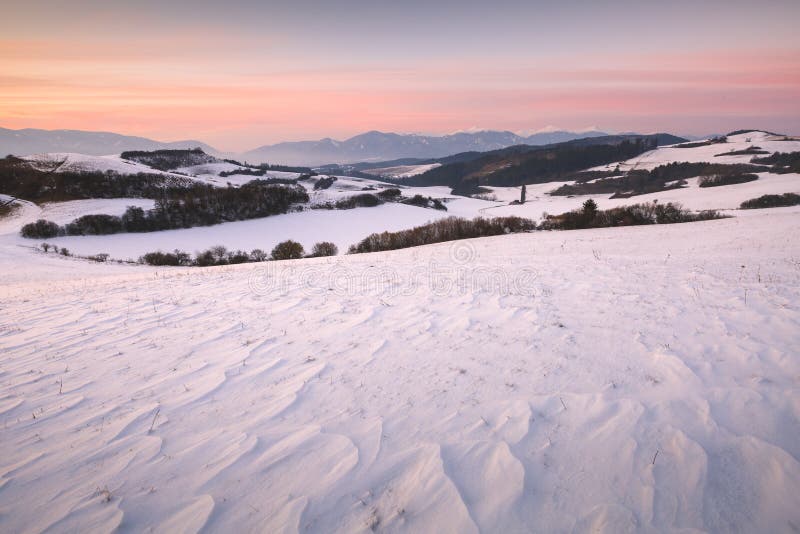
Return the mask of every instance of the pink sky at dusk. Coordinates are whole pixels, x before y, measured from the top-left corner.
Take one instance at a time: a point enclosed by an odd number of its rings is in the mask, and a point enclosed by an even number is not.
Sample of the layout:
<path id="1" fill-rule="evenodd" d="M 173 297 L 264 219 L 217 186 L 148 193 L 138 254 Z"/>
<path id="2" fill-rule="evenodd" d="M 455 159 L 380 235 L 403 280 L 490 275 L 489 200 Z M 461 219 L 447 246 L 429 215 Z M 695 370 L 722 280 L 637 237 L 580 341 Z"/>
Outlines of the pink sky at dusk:
<path id="1" fill-rule="evenodd" d="M 324 29 L 325 17 L 306 27 L 295 22 L 300 15 L 285 6 L 271 12 L 247 5 L 268 20 L 263 27 L 231 19 L 217 21 L 201 9 L 197 20 L 167 25 L 147 11 L 132 12 L 127 8 L 101 10 L 91 2 L 77 2 L 65 16 L 77 17 L 81 9 L 96 14 L 76 27 L 59 26 L 58 8 L 34 1 L 28 10 L 19 7 L 0 27 L 0 127 L 101 130 L 152 137 L 160 140 L 199 139 L 225 150 L 243 150 L 278 141 L 326 137 L 345 138 L 367 130 L 430 133 L 446 133 L 475 126 L 488 129 L 531 130 L 553 124 L 568 130 L 594 125 L 608 131 L 669 131 L 680 134 L 704 134 L 751 126 L 800 134 L 800 40 L 781 20 L 799 15 L 797 4 L 777 2 L 770 19 L 758 12 L 740 28 L 730 22 L 717 30 L 709 19 L 704 34 L 694 20 L 680 27 L 672 15 L 648 28 L 587 29 L 591 18 L 572 10 L 577 22 L 558 33 L 529 10 L 532 26 L 521 28 L 515 17 L 508 16 L 509 32 L 476 33 L 473 19 L 453 21 L 435 12 L 428 15 L 443 26 L 441 37 L 430 24 L 411 32 L 393 31 L 381 12 L 368 11 L 375 23 L 359 26 L 366 37 L 355 38 L 357 27 Z M 621 1 L 608 3 L 621 17 L 631 4 Z M 486 27 L 502 26 L 503 13 L 487 17 Z M 569 13 L 548 11 L 547 16 L 562 24 Z M 748 13 L 735 2 L 729 4 L 742 18 Z M 131 24 L 120 24 L 119 18 L 128 16 Z"/>

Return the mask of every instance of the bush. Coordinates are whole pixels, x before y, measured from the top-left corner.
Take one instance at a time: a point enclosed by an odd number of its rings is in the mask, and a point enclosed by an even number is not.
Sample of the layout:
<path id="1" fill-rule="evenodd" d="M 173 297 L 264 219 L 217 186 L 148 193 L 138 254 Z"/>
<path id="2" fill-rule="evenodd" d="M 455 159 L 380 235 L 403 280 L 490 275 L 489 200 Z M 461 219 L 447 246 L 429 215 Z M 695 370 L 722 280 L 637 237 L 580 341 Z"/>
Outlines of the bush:
<path id="1" fill-rule="evenodd" d="M 322 190 L 330 188 L 337 179 L 338 178 L 331 176 L 327 176 L 329 177 L 324 177 L 317 180 L 314 185 L 314 190 Z M 303 177 L 299 178 L 302 179 Z"/>
<path id="2" fill-rule="evenodd" d="M 214 258 L 217 264 L 221 265 L 227 263 L 228 255 L 227 248 L 221 245 L 217 245 L 210 248 L 209 250 Z"/>
<path id="3" fill-rule="evenodd" d="M 357 244 L 350 247 L 349 253 L 360 253 L 393 250 L 447 241 L 528 231 L 536 228 L 536 224 L 532 220 L 515 217 L 503 217 L 490 219 L 476 218 L 471 220 L 457 217 L 449 217 L 414 228 L 397 232 L 386 232 L 372 234 Z"/>
<path id="4" fill-rule="evenodd" d="M 389 201 L 396 200 L 401 196 L 401 191 L 397 188 L 390 188 L 379 192 L 377 194 L 379 198 L 385 201 Z"/>
<path id="5" fill-rule="evenodd" d="M 103 235 L 119 233 L 123 231 L 124 227 L 120 217 L 102 214 L 93 214 L 80 217 L 65 226 L 65 231 L 66 235 Z"/>
<path id="6" fill-rule="evenodd" d="M 405 204 L 412 205 L 425 208 L 431 208 L 444 211 L 448 211 L 446 207 L 440 200 L 429 197 L 425 197 L 418 194 L 410 198 L 402 200 L 402 203 Z"/>
<path id="7" fill-rule="evenodd" d="M 723 217 L 715 211 L 706 211 L 694 213 L 682 208 L 680 204 L 674 203 L 658 204 L 654 202 L 613 208 L 606 210 L 587 209 L 586 202 L 582 209 L 564 213 L 560 215 L 547 215 L 539 228 L 546 230 L 566 230 L 655 224 L 668 224 L 715 219 Z"/>
<path id="8" fill-rule="evenodd" d="M 276 245 L 271 252 L 271 259 L 276 260 L 280 260 L 299 259 L 305 255 L 304 247 L 298 242 L 291 240 L 287 240 Z"/>
<path id="9" fill-rule="evenodd" d="M 239 250 L 229 253 L 226 261 L 230 264 L 239 264 L 246 263 L 250 262 L 250 255 L 246 252 Z"/>
<path id="10" fill-rule="evenodd" d="M 781 195 L 772 194 L 764 195 L 760 197 L 743 202 L 740 206 L 741 209 L 758 209 L 776 207 L 785 207 L 797 205 L 800 205 L 800 194 L 792 193 L 785 193 Z"/>
<path id="11" fill-rule="evenodd" d="M 335 209 L 353 209 L 359 207 L 374 207 L 383 203 L 375 194 L 364 193 L 338 200 L 335 204 Z"/>
<path id="12" fill-rule="evenodd" d="M 39 218 L 35 223 L 31 223 L 24 225 L 21 229 L 21 233 L 22 237 L 31 238 L 49 238 L 56 237 L 63 234 L 63 231 L 60 226 L 53 222 Z"/>
<path id="13" fill-rule="evenodd" d="M 338 247 L 334 243 L 330 242 L 319 242 L 314 245 L 311 253 L 308 257 L 319 257 L 334 256 L 338 254 Z"/>
<path id="14" fill-rule="evenodd" d="M 267 253 L 260 249 L 253 249 L 250 254 L 250 260 L 253 262 L 260 262 L 267 261 L 268 257 Z"/>
<path id="15" fill-rule="evenodd" d="M 210 249 L 205 251 L 196 253 L 195 259 L 193 265 L 201 267 L 212 266 L 218 265 L 217 260 L 214 254 Z"/>
<path id="16" fill-rule="evenodd" d="M 154 252 L 148 253 L 142 256 L 139 261 L 146 264 L 156 266 L 172 266 L 191 265 L 191 260 L 189 254 L 176 249 L 173 253 Z"/>
<path id="17" fill-rule="evenodd" d="M 197 252 L 194 258 L 178 249 L 171 253 L 165 253 L 160 251 L 148 253 L 139 258 L 139 262 L 156 266 L 191 266 L 204 267 L 265 261 L 269 257 L 262 249 L 255 249 L 249 253 L 240 250 L 234 251 L 229 251 L 223 246 L 215 246 L 203 251 Z M 299 257 L 302 257 L 302 247 L 300 247 L 301 252 Z M 94 256 L 88 259 L 96 259 Z M 102 256 L 108 257 L 108 255 L 97 255 Z"/>
<path id="18" fill-rule="evenodd" d="M 745 173 L 737 173 L 739 174 L 716 175 L 701 177 L 698 182 L 699 187 L 704 188 L 738 184 L 745 183 L 757 180 L 758 178 L 757 174 Z"/>

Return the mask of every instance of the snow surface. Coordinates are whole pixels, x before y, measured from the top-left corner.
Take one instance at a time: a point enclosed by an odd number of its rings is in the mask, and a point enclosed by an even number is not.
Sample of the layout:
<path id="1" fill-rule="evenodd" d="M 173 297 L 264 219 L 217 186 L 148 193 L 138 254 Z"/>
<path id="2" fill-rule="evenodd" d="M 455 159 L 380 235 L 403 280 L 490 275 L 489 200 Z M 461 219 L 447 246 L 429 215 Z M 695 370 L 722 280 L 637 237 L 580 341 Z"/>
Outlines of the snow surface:
<path id="1" fill-rule="evenodd" d="M 0 530 L 5 532 L 154 531 L 368 532 L 372 530 L 415 532 L 630 532 L 634 531 L 789 532 L 800 526 L 800 208 L 755 211 L 746 217 L 687 224 L 509 235 L 375 254 L 214 268 L 165 269 L 97 264 L 32 252 L 7 242 L 0 243 L 0 415 Z"/>
<path id="2" fill-rule="evenodd" d="M 399 204 L 340 211 L 314 210 L 209 227 L 151 233 L 60 238 L 48 241 L 81 254 L 109 253 L 123 259 L 156 249 L 193 251 L 220 244 L 232 249 L 265 248 L 292 237 L 305 244 L 333 240 L 343 249 L 374 231 L 402 229 L 444 216 L 515 215 L 533 217 L 575 209 L 590 197 L 602 208 L 655 200 L 680 202 L 692 209 L 722 209 L 736 218 L 689 224 L 521 234 L 448 243 L 386 253 L 210 268 L 164 268 L 88 262 L 33 250 L 39 241 L 20 238 L 19 227 L 40 217 L 63 224 L 88 213 L 121 214 L 127 206 L 152 207 L 151 199 L 94 199 L 37 206 L 29 201 L 0 222 L 0 532 L 76 531 L 455 532 L 791 532 L 800 529 L 800 209 L 734 210 L 742 201 L 768 193 L 799 192 L 800 175 L 763 173 L 752 183 L 701 189 L 693 178 L 686 188 L 624 199 L 601 196 L 554 197 L 546 194 L 563 183 L 529 185 L 525 205 L 510 206 L 520 188 L 493 188 L 498 202 L 452 196 L 445 187 L 403 188 L 404 197 L 419 194 L 445 200 L 448 213 Z M 690 149 L 660 148 L 625 164 L 642 168 L 672 161 L 747 162 L 751 156 L 712 156 L 754 144 L 771 151 L 800 150 L 800 145 L 751 132 L 724 144 Z M 388 186 L 377 181 L 340 177 L 329 190 L 313 191 L 313 182 L 304 182 L 313 205 Z M 181 170 L 218 186 L 223 163 Z M 41 161 L 41 165 L 87 165 L 85 155 Z M 129 165 L 109 156 L 82 168 Z M 238 185 L 254 178 L 237 174 L 226 179 Z"/>

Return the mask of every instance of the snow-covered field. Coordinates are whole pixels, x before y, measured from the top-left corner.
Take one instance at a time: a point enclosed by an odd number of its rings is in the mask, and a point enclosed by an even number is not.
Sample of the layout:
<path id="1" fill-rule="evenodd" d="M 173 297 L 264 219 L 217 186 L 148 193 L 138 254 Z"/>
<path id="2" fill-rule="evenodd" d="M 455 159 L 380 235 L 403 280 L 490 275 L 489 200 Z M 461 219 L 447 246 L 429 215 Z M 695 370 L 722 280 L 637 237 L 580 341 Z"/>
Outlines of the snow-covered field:
<path id="1" fill-rule="evenodd" d="M 277 243 L 290 239 L 300 242 L 308 252 L 315 243 L 322 241 L 334 242 L 344 254 L 348 247 L 375 231 L 395 231 L 426 223 L 436 218 L 446 216 L 443 212 L 396 204 L 388 204 L 376 207 L 347 210 L 313 210 L 204 227 L 148 233 L 130 233 L 100 236 L 63 237 L 44 240 L 60 247 L 66 247 L 75 254 L 88 255 L 104 252 L 116 259 L 137 259 L 145 253 L 158 250 L 171 251 L 176 248 L 191 253 L 202 251 L 216 245 L 223 245 L 232 250 L 240 249 L 247 251 L 258 248 L 269 252 Z M 30 240 L 13 235 L 4 238 L 21 245 L 34 246 L 43 240 Z"/>
<path id="2" fill-rule="evenodd" d="M 614 532 L 649 531 L 790 532 L 800 527 L 800 256 L 799 209 L 787 208 L 739 218 L 680 225 L 510 235 L 379 254 L 202 269 L 171 269 L 102 265 L 36 254 L 6 244 L 1 255 L 17 267 L 0 281 L 0 415 L 0 529 L 6 532 L 171 531 L 355 532 L 375 530 L 418 532 Z"/>

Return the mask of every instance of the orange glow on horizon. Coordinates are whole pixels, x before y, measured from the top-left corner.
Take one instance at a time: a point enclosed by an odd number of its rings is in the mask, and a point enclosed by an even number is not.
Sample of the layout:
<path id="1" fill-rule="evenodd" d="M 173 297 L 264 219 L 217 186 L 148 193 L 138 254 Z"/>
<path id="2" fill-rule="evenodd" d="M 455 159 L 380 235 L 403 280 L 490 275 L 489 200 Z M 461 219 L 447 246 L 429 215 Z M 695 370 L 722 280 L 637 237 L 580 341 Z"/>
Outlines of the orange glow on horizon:
<path id="1" fill-rule="evenodd" d="M 188 37 L 179 35 L 174 42 L 160 40 L 135 50 L 121 44 L 80 41 L 65 44 L 55 40 L 0 40 L 0 127 L 25 128 L 107 130 L 171 140 L 194 137 L 227 150 L 245 150 L 267 142 L 329 136 L 344 137 L 372 129 L 444 133 L 474 125 L 503 129 L 526 129 L 552 123 L 575 128 L 605 120 L 601 127 L 632 129 L 651 123 L 651 129 L 672 127 L 671 117 L 680 117 L 689 122 L 684 130 L 702 128 L 704 116 L 782 117 L 790 110 L 798 116 L 796 101 L 800 100 L 800 55 L 793 50 L 737 51 L 603 57 L 587 55 L 570 59 L 498 61 L 482 58 L 421 61 L 413 64 L 337 66 L 320 61 L 302 63 L 302 68 L 284 61 L 250 63 L 226 56 L 224 45 L 191 41 L 210 55 L 179 49 Z M 177 52 L 159 56 L 155 51 L 168 45 Z"/>

